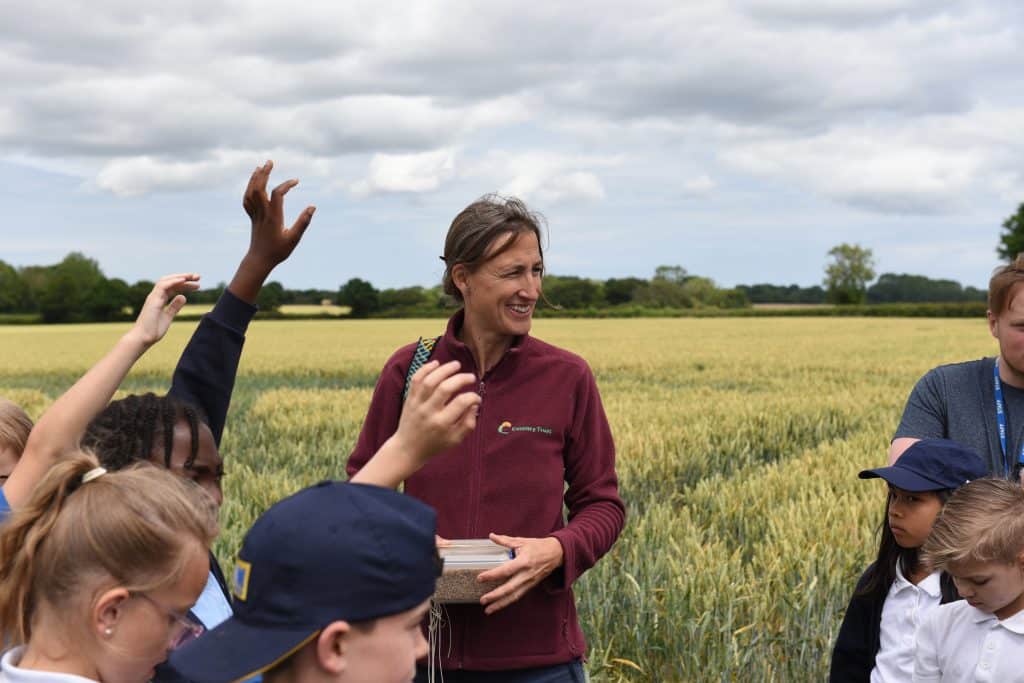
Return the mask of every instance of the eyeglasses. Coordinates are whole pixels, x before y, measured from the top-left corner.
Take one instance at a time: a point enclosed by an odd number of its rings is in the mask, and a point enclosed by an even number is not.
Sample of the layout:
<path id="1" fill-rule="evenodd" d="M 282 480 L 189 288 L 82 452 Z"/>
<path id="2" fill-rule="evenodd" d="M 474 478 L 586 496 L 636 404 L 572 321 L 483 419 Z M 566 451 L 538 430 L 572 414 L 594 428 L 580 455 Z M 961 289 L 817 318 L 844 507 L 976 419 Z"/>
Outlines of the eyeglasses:
<path id="1" fill-rule="evenodd" d="M 140 597 L 155 607 L 167 616 L 172 625 L 168 640 L 169 648 L 173 650 L 179 648 L 197 638 L 205 631 L 204 626 L 186 615 L 166 607 L 144 593 L 132 593 L 132 597 Z"/>

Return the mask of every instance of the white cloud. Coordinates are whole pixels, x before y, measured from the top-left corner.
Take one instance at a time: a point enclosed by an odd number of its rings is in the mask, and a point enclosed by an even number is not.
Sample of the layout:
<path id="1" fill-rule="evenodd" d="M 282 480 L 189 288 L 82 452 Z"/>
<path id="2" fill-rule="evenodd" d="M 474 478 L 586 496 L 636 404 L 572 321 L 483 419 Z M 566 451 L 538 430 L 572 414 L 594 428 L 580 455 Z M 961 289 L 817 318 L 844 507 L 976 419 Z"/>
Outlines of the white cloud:
<path id="1" fill-rule="evenodd" d="M 605 199 L 605 190 L 600 180 L 594 173 L 582 171 L 574 171 L 549 177 L 540 186 L 531 188 L 524 187 L 519 191 L 512 191 L 513 194 L 535 195 L 541 202 L 552 203 L 575 200 L 596 201 Z M 523 177 L 516 180 L 523 183 Z"/>
<path id="2" fill-rule="evenodd" d="M 305 176 L 327 174 L 330 165 L 322 160 L 300 156 L 281 150 L 270 150 L 262 154 L 218 151 L 208 158 L 195 161 L 185 161 L 151 156 L 117 157 L 101 167 L 97 174 L 95 184 L 99 188 L 124 197 L 133 197 L 152 192 L 179 192 L 208 189 L 230 183 L 242 187 L 256 166 L 269 158 L 273 158 L 277 169 L 285 169 L 290 172 L 300 168 Z"/>
<path id="3" fill-rule="evenodd" d="M 606 199 L 606 190 L 595 169 L 613 168 L 620 165 L 623 161 L 619 157 L 532 151 L 519 153 L 511 150 L 493 150 L 485 156 L 467 164 L 461 175 L 488 190 L 498 187 L 498 193 L 517 196 L 534 203 L 553 203 L 579 201 L 592 202 Z"/>
<path id="4" fill-rule="evenodd" d="M 255 163 L 273 157 L 281 172 L 311 179 L 323 223 L 333 208 L 344 213 L 337 225 L 432 226 L 484 191 L 516 192 L 578 237 L 580 264 L 602 243 L 616 264 L 626 259 L 610 236 L 632 230 L 643 244 L 715 261 L 717 236 L 780 235 L 795 226 L 834 226 L 814 234 L 825 242 L 858 239 L 839 232 L 884 226 L 884 240 L 901 240 L 899 229 L 916 221 L 948 237 L 980 225 L 993 225 L 1024 197 L 1024 139 L 1019 133 L 1024 115 L 1024 6 L 1002 0 L 820 0 L 748 0 L 693 2 L 654 0 L 549 1 L 526 10 L 515 2 L 315 0 L 286 6 L 266 0 L 188 1 L 159 5 L 118 0 L 41 0 L 17 6 L 0 4 L 0 173 L 26 170 L 43 186 L 60 174 L 91 203 L 141 206 L 149 193 L 188 193 L 190 204 L 235 194 Z M 690 230 L 686 244 L 673 243 L 681 225 Z"/>
<path id="5" fill-rule="evenodd" d="M 843 131 L 797 141 L 769 141 L 747 145 L 727 151 L 723 156 L 725 160 L 751 172 L 778 178 L 790 178 L 835 200 L 868 209 L 896 213 L 939 213 L 957 208 L 963 200 L 963 194 L 975 179 L 981 161 L 976 154 L 936 149 L 906 141 L 876 139 Z"/>
<path id="6" fill-rule="evenodd" d="M 177 191 L 197 188 L 205 184 L 217 185 L 230 179 L 243 177 L 243 165 L 223 159 L 214 159 L 197 162 L 169 161 L 146 156 L 115 159 L 104 165 L 97 175 L 96 185 L 117 195 L 131 197 L 158 190 Z"/>
<path id="7" fill-rule="evenodd" d="M 702 174 L 684 181 L 682 185 L 683 191 L 687 196 L 704 196 L 709 194 L 718 186 L 713 179 L 706 174 Z"/>
<path id="8" fill-rule="evenodd" d="M 777 135 L 725 145 L 720 157 L 725 162 L 753 174 L 788 181 L 810 189 L 839 202 L 874 211 L 899 214 L 932 214 L 965 210 L 973 195 L 990 189 L 1012 187 L 1013 165 L 1024 147 L 1014 130 L 1024 111 L 981 108 L 966 114 L 925 117 L 911 122 L 889 121 L 839 126 L 819 135 L 794 139 Z"/>
<path id="9" fill-rule="evenodd" d="M 799 0 L 740 0 L 738 4 L 753 15 L 768 18 L 780 19 L 797 22 L 818 22 L 833 23 L 849 27 L 851 23 L 889 21 L 899 19 L 909 14 L 926 13 L 938 13 L 954 3 L 948 2 L 940 4 L 925 0 L 820 0 L 810 3 Z"/>
<path id="10" fill-rule="evenodd" d="M 1019 172 L 1005 172 L 997 173 L 993 178 L 993 187 L 996 191 L 1002 200 L 1011 205 L 1017 202 L 1021 202 L 1024 197 L 1024 176 Z"/>
<path id="11" fill-rule="evenodd" d="M 455 168 L 455 151 L 449 147 L 424 153 L 395 155 L 385 154 L 375 154 L 369 163 L 368 177 L 353 184 L 350 189 L 353 194 L 360 197 L 378 193 L 421 193 L 436 190 L 445 181 L 453 176 Z"/>

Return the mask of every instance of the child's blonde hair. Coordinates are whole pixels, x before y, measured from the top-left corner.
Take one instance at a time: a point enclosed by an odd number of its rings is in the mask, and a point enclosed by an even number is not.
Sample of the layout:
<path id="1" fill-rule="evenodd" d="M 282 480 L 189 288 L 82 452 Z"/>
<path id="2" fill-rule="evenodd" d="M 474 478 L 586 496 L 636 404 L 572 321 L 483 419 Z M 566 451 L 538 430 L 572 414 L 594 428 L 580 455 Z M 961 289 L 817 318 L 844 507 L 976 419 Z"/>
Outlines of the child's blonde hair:
<path id="1" fill-rule="evenodd" d="M 33 423 L 25 411 L 16 404 L 0 396 L 0 448 L 12 448 L 19 457 L 24 451 Z"/>
<path id="2" fill-rule="evenodd" d="M 104 474 L 84 483 L 83 476 L 100 465 L 91 453 L 81 452 L 55 466 L 37 486 L 30 500 L 0 527 L 0 641 L 12 646 L 29 641 L 33 612 L 45 604 L 66 612 L 74 600 L 88 600 L 107 583 L 136 592 L 153 590 L 173 583 L 182 573 L 190 555 L 184 549 L 197 542 L 207 549 L 217 533 L 216 512 L 212 499 L 193 484 L 165 470 L 146 464 Z"/>
<path id="3" fill-rule="evenodd" d="M 984 478 L 965 484 L 949 498 L 922 549 L 922 559 L 931 569 L 947 571 L 950 564 L 965 561 L 1015 563 L 1024 549 L 1024 490 L 1019 483 L 999 478 Z"/>

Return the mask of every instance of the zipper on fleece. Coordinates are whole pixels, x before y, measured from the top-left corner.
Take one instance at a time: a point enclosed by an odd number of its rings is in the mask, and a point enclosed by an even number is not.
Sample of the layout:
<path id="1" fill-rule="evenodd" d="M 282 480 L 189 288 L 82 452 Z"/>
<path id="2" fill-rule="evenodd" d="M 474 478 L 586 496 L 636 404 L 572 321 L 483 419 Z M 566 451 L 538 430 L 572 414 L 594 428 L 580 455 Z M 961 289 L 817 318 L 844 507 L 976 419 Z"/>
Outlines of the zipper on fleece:
<path id="1" fill-rule="evenodd" d="M 484 436 L 482 426 L 486 401 L 486 381 L 482 379 L 478 382 L 477 392 L 482 399 L 478 407 L 477 427 L 473 435 L 473 447 L 470 454 L 470 489 L 468 498 L 469 538 L 477 538 L 480 533 L 478 529 L 478 511 L 480 503 L 480 493 L 482 477 L 484 450 Z"/>
<path id="2" fill-rule="evenodd" d="M 489 403 L 486 399 L 487 380 L 510 353 L 506 350 L 499 362 L 480 377 L 477 387 L 477 392 L 482 399 L 478 407 L 477 427 L 474 431 L 472 447 L 470 453 L 470 487 L 467 511 L 469 538 L 478 538 L 480 535 L 477 512 L 480 505 L 480 493 L 482 482 L 485 437 L 481 426 L 483 422 L 485 406 Z M 457 642 L 453 648 L 456 653 L 456 669 L 462 669 L 465 661 L 466 641 L 465 621 L 456 620 L 457 636 L 453 632 L 453 640 L 457 637 Z M 474 372 L 479 372 L 472 354 L 469 354 Z"/>

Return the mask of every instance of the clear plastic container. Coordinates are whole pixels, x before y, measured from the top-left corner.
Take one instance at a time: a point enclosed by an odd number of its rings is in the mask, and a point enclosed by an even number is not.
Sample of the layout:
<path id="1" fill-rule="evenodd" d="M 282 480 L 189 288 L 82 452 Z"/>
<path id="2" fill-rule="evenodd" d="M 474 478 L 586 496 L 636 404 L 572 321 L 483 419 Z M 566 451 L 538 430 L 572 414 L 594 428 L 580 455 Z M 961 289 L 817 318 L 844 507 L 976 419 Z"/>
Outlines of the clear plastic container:
<path id="1" fill-rule="evenodd" d="M 499 586 L 502 582 L 478 582 L 477 577 L 480 573 L 500 566 L 514 557 L 514 551 L 497 544 L 487 539 L 452 539 L 449 545 L 438 548 L 439 553 L 444 562 L 442 574 L 438 579 L 433 602 L 445 604 L 452 603 L 478 603 L 481 596 Z"/>

